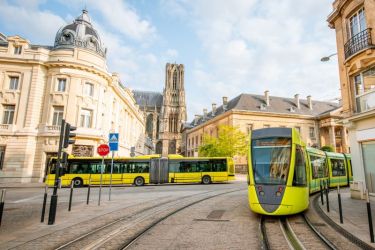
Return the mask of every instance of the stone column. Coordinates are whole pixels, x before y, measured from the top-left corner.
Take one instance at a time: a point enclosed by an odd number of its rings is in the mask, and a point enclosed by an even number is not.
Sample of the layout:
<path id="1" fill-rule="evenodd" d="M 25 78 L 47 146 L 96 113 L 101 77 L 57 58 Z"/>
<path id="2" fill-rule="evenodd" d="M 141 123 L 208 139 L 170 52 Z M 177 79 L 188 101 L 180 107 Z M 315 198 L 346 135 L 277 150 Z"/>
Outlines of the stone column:
<path id="1" fill-rule="evenodd" d="M 345 153 L 349 153 L 348 146 L 348 142 L 347 138 L 348 136 L 346 131 L 346 127 L 344 126 L 342 126 L 342 144 L 343 152 Z"/>
<path id="2" fill-rule="evenodd" d="M 336 144 L 335 133 L 335 129 L 334 125 L 330 125 L 332 126 L 329 128 L 330 141 L 330 145 L 333 146 L 334 150 L 335 153 L 336 151 Z"/>

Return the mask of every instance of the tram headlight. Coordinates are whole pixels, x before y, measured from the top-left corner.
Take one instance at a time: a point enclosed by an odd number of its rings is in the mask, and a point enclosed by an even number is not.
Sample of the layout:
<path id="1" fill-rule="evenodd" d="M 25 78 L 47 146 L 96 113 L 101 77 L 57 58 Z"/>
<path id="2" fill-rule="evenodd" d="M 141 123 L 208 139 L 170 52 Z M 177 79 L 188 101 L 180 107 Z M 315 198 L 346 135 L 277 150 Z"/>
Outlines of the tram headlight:
<path id="1" fill-rule="evenodd" d="M 277 197 L 281 196 L 281 192 L 277 191 L 276 194 L 276 196 L 279 196 Z"/>
<path id="2" fill-rule="evenodd" d="M 263 192 L 265 191 L 261 191 L 258 193 L 262 196 L 264 196 L 265 193 Z"/>

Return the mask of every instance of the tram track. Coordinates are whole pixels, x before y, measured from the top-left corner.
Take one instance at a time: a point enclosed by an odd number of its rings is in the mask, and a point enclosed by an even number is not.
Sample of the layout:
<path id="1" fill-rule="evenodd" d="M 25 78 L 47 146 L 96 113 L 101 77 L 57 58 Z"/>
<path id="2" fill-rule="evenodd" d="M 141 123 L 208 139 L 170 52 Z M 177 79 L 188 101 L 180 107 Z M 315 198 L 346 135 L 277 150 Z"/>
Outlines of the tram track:
<path id="1" fill-rule="evenodd" d="M 127 249 L 139 239 L 148 231 L 169 217 L 185 209 L 198 203 L 212 198 L 241 190 L 242 189 L 234 189 L 224 192 L 210 191 L 186 197 L 163 203 L 146 210 L 142 211 L 122 220 L 112 222 L 99 228 L 98 229 L 80 236 L 67 242 L 55 249 L 117 249 Z"/>
<path id="2" fill-rule="evenodd" d="M 299 215 L 276 217 L 270 217 L 262 216 L 260 220 L 260 241 L 261 249 L 265 250 L 274 249 L 285 248 L 301 250 L 308 249 L 330 249 L 334 250 L 339 249 L 322 234 L 315 227 L 304 214 L 297 214 Z"/>

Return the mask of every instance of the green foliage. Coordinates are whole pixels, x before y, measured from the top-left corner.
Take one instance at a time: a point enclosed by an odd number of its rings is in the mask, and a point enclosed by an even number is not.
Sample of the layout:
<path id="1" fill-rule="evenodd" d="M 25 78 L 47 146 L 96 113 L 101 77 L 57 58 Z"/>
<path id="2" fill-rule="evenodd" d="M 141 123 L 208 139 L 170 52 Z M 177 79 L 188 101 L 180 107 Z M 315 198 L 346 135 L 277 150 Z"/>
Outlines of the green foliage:
<path id="1" fill-rule="evenodd" d="M 246 155 L 247 149 L 248 144 L 246 135 L 237 128 L 232 126 L 224 125 L 220 125 L 218 129 L 218 137 L 213 137 L 207 134 L 204 135 L 203 144 L 199 148 L 199 155 L 207 157 L 227 157 L 242 156 Z"/>
<path id="2" fill-rule="evenodd" d="M 322 147 L 321 148 L 322 151 L 331 152 L 335 152 L 333 147 L 331 145 L 327 145 Z"/>

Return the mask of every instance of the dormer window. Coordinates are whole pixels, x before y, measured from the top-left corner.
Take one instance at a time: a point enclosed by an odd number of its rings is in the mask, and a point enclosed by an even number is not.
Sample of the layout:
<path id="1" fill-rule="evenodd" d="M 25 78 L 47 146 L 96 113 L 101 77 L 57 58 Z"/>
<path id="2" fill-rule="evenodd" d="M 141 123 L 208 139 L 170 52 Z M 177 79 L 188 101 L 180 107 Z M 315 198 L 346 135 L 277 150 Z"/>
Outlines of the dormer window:
<path id="1" fill-rule="evenodd" d="M 22 50 L 22 46 L 15 46 L 14 49 L 14 54 L 19 55 L 21 54 Z"/>
<path id="2" fill-rule="evenodd" d="M 290 112 L 295 112 L 295 107 L 291 106 L 293 107 L 290 107 Z"/>
<path id="3" fill-rule="evenodd" d="M 260 110 L 266 110 L 266 104 L 262 103 L 260 105 Z"/>

